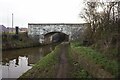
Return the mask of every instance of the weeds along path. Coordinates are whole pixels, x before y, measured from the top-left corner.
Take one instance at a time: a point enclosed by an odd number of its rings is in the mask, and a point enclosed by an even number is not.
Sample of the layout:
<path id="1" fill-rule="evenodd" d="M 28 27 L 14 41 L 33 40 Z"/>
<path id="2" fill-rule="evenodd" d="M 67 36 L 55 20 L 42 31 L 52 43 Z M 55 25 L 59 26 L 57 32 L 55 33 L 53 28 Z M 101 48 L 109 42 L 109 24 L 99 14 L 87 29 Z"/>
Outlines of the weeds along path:
<path id="1" fill-rule="evenodd" d="M 68 66 L 68 60 L 66 56 L 68 52 L 68 48 L 69 44 L 67 42 L 63 42 L 63 44 L 62 42 L 60 46 L 59 59 L 59 65 L 57 74 L 56 78 L 67 78 Z"/>
<path id="2" fill-rule="evenodd" d="M 84 54 L 86 53 L 80 53 L 83 51 L 79 52 L 78 53 L 78 49 L 72 48 L 72 53 L 74 53 L 73 56 L 75 60 L 76 58 L 75 62 L 76 60 L 85 70 L 95 78 L 113 78 L 113 75 L 104 69 L 102 68 L 100 64 L 96 64 L 94 60 L 93 62 L 93 59 L 91 59 L 85 55 Z M 84 52 L 85 52 L 85 51 L 84 50 Z"/>

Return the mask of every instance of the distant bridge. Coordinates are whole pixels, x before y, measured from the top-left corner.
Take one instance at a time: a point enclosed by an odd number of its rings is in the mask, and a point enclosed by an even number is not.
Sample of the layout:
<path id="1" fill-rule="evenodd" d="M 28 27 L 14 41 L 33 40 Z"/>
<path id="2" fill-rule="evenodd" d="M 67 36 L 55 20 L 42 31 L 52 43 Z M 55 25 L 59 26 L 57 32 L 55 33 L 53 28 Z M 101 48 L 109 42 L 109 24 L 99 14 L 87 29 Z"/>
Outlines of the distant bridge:
<path id="1" fill-rule="evenodd" d="M 46 23 L 48 24 L 44 23 L 40 24 L 34 23 L 28 23 L 28 35 L 34 39 L 39 41 L 40 43 L 44 43 L 45 41 L 45 36 L 51 34 L 52 35 L 56 33 L 62 33 L 68 36 L 68 40 L 70 41 L 71 40 L 78 39 L 80 37 L 80 33 L 83 32 L 85 24 L 86 23 L 81 24 L 69 23 L 63 24 L 65 23 L 54 23 L 56 24 L 52 23 Z M 53 38 L 49 37 L 50 40 Z"/>

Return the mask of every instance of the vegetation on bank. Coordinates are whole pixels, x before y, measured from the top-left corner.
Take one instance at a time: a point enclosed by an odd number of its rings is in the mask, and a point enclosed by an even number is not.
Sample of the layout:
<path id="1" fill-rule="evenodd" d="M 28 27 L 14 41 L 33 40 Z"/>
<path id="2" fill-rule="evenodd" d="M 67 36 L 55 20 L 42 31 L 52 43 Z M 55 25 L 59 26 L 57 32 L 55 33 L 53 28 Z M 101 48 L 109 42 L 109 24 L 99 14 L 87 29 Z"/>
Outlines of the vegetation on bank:
<path id="1" fill-rule="evenodd" d="M 106 56 L 110 57 L 111 56 L 113 58 L 118 58 L 119 54 L 118 51 L 120 39 L 119 35 L 120 36 L 119 32 L 120 28 L 119 25 L 120 25 L 119 21 L 120 23 L 120 14 L 119 16 L 120 12 L 119 10 L 120 4 L 120 2 L 117 2 L 114 0 L 113 1 L 108 3 L 104 2 L 84 2 L 85 5 L 83 11 L 81 15 L 80 13 L 81 18 L 82 18 L 89 24 L 87 24 L 83 34 L 83 39 L 88 42 L 87 43 L 88 46 L 92 46 L 96 49 L 100 51 L 101 53 L 106 54 Z M 98 11 L 98 8 L 101 8 L 101 11 Z"/>
<path id="2" fill-rule="evenodd" d="M 85 29 L 83 33 L 82 32 L 82 37 L 80 41 L 79 39 L 79 43 L 82 42 L 83 42 L 82 45 L 77 43 L 75 43 L 71 45 L 74 50 L 78 55 L 78 56 L 81 55 L 82 57 L 86 57 L 88 60 L 92 61 L 98 65 L 103 69 L 107 71 L 113 75 L 115 77 L 119 77 L 120 73 L 119 71 L 120 69 L 120 63 L 119 65 L 120 56 L 119 51 L 120 51 L 119 47 L 120 39 L 120 32 L 119 34 L 120 26 L 119 28 L 120 22 L 120 13 L 119 9 L 120 5 L 120 1 L 117 2 L 114 0 L 113 1 L 108 3 L 104 2 L 92 2 L 89 0 L 88 1 L 87 3 L 85 0 L 84 5 L 85 5 L 82 12 L 80 14 L 81 18 L 82 18 L 88 23 L 85 27 Z M 98 11 L 99 8 L 101 8 L 101 11 Z"/>
<path id="3" fill-rule="evenodd" d="M 38 46 L 41 44 L 38 42 L 34 41 L 30 38 L 28 37 L 27 32 L 23 33 L 15 34 L 7 33 L 3 33 L 2 36 L 2 50 L 13 49 L 23 48 L 30 47 Z"/>
<path id="4" fill-rule="evenodd" d="M 56 78 L 57 74 L 58 74 L 60 58 L 59 60 L 60 56 L 60 53 L 61 55 L 60 50 L 61 50 L 59 44 L 55 49 L 55 50 L 50 53 L 46 56 L 44 57 L 34 65 L 32 69 L 29 70 L 20 77 L 19 78 L 20 80 L 24 78 Z M 77 61 L 74 61 L 75 57 L 73 59 L 73 54 L 75 53 L 71 53 L 70 46 L 69 47 L 68 53 L 65 54 L 67 54 L 66 58 L 68 59 L 68 65 L 69 65 L 68 67 L 67 78 L 91 78 L 91 77 L 88 73 L 88 72 L 83 69 L 80 64 L 76 64 L 75 62 Z"/>
<path id="5" fill-rule="evenodd" d="M 55 50 L 50 53 L 46 56 L 44 57 L 33 66 L 32 69 L 29 70 L 19 78 L 21 80 L 23 78 L 54 78 L 56 76 L 58 67 L 58 64 L 57 63 L 59 62 L 58 58 L 59 60 L 58 56 L 59 58 L 58 53 L 58 52 L 60 48 L 58 47 L 56 47 Z"/>
<path id="6" fill-rule="evenodd" d="M 74 55 L 77 55 L 73 52 L 72 51 L 70 45 L 68 50 L 69 50 L 68 56 L 67 54 L 68 60 L 70 71 L 68 74 L 70 78 L 84 78 L 82 79 L 87 78 L 94 78 L 80 65 L 82 64 L 78 63 L 77 57 Z"/>
<path id="7" fill-rule="evenodd" d="M 119 73 L 118 70 L 119 66 L 117 65 L 119 65 L 117 61 L 115 60 L 108 59 L 107 57 L 100 53 L 96 51 L 89 47 L 80 46 L 81 44 L 76 42 L 75 43 L 71 43 L 71 46 L 74 50 L 75 51 L 79 54 L 76 56 L 80 56 L 85 57 L 89 60 L 93 61 L 96 65 L 98 65 L 103 69 L 109 72 L 113 75 L 115 76 L 113 77 L 118 77 Z"/>
<path id="8" fill-rule="evenodd" d="M 120 56 L 119 51 L 120 51 L 119 47 L 120 47 L 119 45 L 120 41 L 120 36 L 119 38 L 120 34 L 119 32 L 120 28 L 119 26 L 120 24 L 120 14 L 119 16 L 120 12 L 119 10 L 120 4 L 120 2 L 117 2 L 114 0 L 113 1 L 108 3 L 104 2 L 84 2 L 85 5 L 83 11 L 81 15 L 80 13 L 81 18 L 82 18 L 89 24 L 87 24 L 83 34 L 83 37 L 82 38 L 84 42 L 86 45 L 87 46 L 94 48 L 96 50 L 102 54 L 106 57 L 111 61 L 115 63 L 114 60 L 118 61 L 119 63 Z M 98 8 L 101 8 L 101 11 L 98 11 Z M 94 53 L 94 55 L 98 56 L 95 54 L 98 54 L 99 53 Z M 116 73 L 112 71 L 113 75 L 114 74 Z M 82 48 L 83 50 L 87 48 Z M 106 63 L 101 63 L 104 64 Z M 89 49 L 88 51 L 90 51 Z M 104 61 L 104 58 L 103 59 Z"/>

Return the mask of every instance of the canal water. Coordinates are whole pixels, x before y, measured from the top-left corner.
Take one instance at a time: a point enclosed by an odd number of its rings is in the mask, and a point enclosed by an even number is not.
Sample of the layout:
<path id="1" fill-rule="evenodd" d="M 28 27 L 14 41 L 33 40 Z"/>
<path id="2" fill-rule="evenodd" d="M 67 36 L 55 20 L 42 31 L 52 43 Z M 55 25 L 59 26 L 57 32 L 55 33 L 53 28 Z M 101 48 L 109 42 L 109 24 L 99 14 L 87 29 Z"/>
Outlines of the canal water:
<path id="1" fill-rule="evenodd" d="M 54 49 L 57 44 L 53 44 L 55 45 L 49 45 L 41 47 L 35 47 L 31 48 L 19 49 L 15 50 L 3 51 L 2 54 L 2 78 L 18 78 L 24 73 L 33 67 L 31 66 L 33 65 L 39 60 L 43 57 L 45 56 L 53 50 L 54 50 Z"/>

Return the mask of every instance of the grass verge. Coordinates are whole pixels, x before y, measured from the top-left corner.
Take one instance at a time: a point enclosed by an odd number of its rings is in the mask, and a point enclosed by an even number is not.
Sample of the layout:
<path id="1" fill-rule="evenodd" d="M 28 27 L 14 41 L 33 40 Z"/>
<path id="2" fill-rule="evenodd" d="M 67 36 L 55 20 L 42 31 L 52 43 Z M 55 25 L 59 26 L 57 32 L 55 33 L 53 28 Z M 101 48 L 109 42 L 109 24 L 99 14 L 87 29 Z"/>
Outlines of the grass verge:
<path id="1" fill-rule="evenodd" d="M 92 76 L 88 74 L 88 72 L 82 68 L 82 67 L 78 62 L 77 58 L 73 52 L 71 51 L 71 47 L 69 47 L 68 50 L 69 50 L 69 54 L 67 55 L 68 59 L 68 61 L 70 68 L 70 72 L 68 73 L 68 77 L 73 78 L 84 78 L 82 79 L 88 78 L 92 78 Z"/>
<path id="2" fill-rule="evenodd" d="M 116 77 L 118 76 L 118 62 L 117 61 L 108 59 L 107 57 L 102 54 L 98 52 L 97 52 L 89 47 L 78 46 L 74 43 L 71 43 L 71 47 L 78 53 L 80 54 L 78 55 L 82 55 L 80 56 L 85 57 L 89 59 L 90 60 L 91 60 L 96 63 L 96 64 L 101 66 L 101 68 L 109 72 Z"/>

